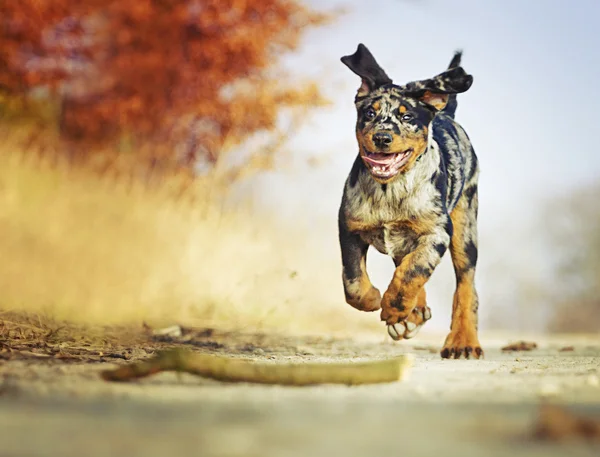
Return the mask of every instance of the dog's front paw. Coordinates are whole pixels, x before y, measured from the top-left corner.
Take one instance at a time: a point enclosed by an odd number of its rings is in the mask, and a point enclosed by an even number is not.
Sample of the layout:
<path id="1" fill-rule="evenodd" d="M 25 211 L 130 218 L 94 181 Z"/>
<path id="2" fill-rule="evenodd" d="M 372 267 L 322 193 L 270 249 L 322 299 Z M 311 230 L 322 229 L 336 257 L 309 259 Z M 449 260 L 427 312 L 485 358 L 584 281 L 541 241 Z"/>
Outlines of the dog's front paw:
<path id="1" fill-rule="evenodd" d="M 410 315 L 403 321 L 394 324 L 388 325 L 388 333 L 392 339 L 397 340 L 414 338 L 423 326 L 432 316 L 430 308 L 427 305 L 422 307 L 415 307 Z"/>
<path id="2" fill-rule="evenodd" d="M 354 297 L 348 294 L 346 296 L 346 302 L 356 309 L 367 312 L 371 312 L 379 310 L 381 307 L 381 295 L 379 290 L 375 287 L 371 287 L 368 292 L 363 295 L 359 297 Z"/>
<path id="3" fill-rule="evenodd" d="M 398 293 L 396 293 L 392 290 L 388 289 L 384 294 L 381 303 L 382 312 L 381 313 L 381 320 L 386 322 L 389 325 L 396 324 L 407 319 L 416 306 L 416 300 L 408 300 Z"/>
<path id="4" fill-rule="evenodd" d="M 453 329 L 447 337 L 444 345 L 441 351 L 441 358 L 453 358 L 458 359 L 462 357 L 467 358 L 474 358 L 478 359 L 483 356 L 483 351 L 481 347 L 477 335 L 477 330 L 473 327 L 459 327 L 455 330 Z"/>

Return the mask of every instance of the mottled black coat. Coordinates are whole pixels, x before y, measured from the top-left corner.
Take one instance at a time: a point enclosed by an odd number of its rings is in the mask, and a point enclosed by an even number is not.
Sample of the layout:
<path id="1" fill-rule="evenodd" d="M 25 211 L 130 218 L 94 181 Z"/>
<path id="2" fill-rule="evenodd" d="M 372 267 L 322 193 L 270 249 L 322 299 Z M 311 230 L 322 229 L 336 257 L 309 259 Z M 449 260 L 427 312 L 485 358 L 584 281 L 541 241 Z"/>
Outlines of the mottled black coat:
<path id="1" fill-rule="evenodd" d="M 454 119 L 456 108 L 456 94 L 468 90 L 473 80 L 460 66 L 460 52 L 452 60 L 449 70 L 431 79 L 409 83 L 403 86 L 395 86 L 364 46 L 360 45 L 355 55 L 342 58 L 343 62 L 363 79 L 356 97 L 357 117 L 356 135 L 360 150 L 346 182 L 339 214 L 339 233 L 342 256 L 344 289 L 347 302 L 358 309 L 368 311 L 382 309 L 381 317 L 388 325 L 388 331 L 394 339 L 411 338 L 432 315 L 426 303 L 424 286 L 449 247 L 457 277 L 451 332 L 442 351 L 443 357 L 478 356 L 482 353 L 477 337 L 477 316 L 478 300 L 474 284 L 474 276 L 477 259 L 477 184 L 479 172 L 477 158 L 467 134 Z M 370 282 L 366 269 L 366 255 L 369 245 L 394 259 L 396 270 L 384 297 Z"/>

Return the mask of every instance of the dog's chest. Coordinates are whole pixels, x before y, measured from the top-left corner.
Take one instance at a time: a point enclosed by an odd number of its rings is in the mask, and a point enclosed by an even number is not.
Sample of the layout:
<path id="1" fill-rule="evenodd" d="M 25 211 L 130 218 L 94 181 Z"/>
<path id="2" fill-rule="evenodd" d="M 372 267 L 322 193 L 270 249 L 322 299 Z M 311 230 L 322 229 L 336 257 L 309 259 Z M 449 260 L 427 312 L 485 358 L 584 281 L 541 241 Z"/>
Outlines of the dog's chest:
<path id="1" fill-rule="evenodd" d="M 403 181 L 394 185 L 382 186 L 378 184 L 366 188 L 358 186 L 346 189 L 346 216 L 350 230 L 359 233 L 362 239 L 382 253 L 394 257 L 401 257 L 414 250 L 421 234 L 426 231 L 437 208 L 435 189 L 432 183 L 427 182 L 419 186 L 408 186 Z"/>
<path id="2" fill-rule="evenodd" d="M 415 249 L 419 237 L 417 233 L 407 225 L 397 224 L 387 224 L 380 227 L 358 232 L 363 240 L 374 247 L 383 254 L 396 258 L 403 257 Z"/>

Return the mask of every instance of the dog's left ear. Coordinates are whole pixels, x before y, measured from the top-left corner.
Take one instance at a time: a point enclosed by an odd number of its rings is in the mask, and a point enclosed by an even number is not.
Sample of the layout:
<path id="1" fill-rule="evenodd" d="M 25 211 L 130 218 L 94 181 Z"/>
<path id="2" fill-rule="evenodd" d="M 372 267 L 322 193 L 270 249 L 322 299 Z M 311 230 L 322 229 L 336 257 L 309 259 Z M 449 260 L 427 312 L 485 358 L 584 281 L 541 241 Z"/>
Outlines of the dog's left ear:
<path id="1" fill-rule="evenodd" d="M 359 97 L 367 95 L 370 92 L 384 85 L 392 83 L 392 81 L 385 72 L 379 65 L 371 53 L 365 45 L 361 43 L 353 55 L 345 56 L 340 59 L 343 63 L 362 79 L 362 84 L 359 89 L 357 95 Z"/>
<path id="2" fill-rule="evenodd" d="M 473 82 L 473 77 L 465 72 L 462 67 L 455 67 L 444 72 L 430 79 L 413 82 L 407 84 L 401 88 L 401 92 L 407 96 L 418 99 L 438 110 L 442 110 L 448 102 L 449 95 L 466 92 L 471 86 Z"/>

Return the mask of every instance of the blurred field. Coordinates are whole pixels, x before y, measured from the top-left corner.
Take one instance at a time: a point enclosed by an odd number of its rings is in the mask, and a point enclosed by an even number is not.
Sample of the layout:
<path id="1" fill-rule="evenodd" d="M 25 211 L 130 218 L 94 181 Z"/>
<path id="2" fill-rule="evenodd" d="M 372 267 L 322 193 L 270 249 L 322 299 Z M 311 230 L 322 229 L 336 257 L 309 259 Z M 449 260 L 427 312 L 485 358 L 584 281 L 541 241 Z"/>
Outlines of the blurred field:
<path id="1" fill-rule="evenodd" d="M 4 260 L 0 263 L 0 309 L 40 313 L 50 317 L 84 323 L 106 324 L 146 322 L 157 325 L 181 322 L 229 328 L 348 333 L 355 329 L 379 328 L 378 316 L 361 314 L 345 305 L 339 278 L 338 253 L 333 242 L 330 251 L 321 252 L 318 243 L 311 239 L 311 230 L 283 226 L 249 207 L 225 205 L 223 193 L 206 178 L 187 191 L 196 199 L 173 199 L 173 188 L 166 183 L 153 189 L 137 184 L 102 178 L 83 169 L 50 166 L 39 159 L 24 154 L 6 141 L 0 151 L 0 251 Z"/>

